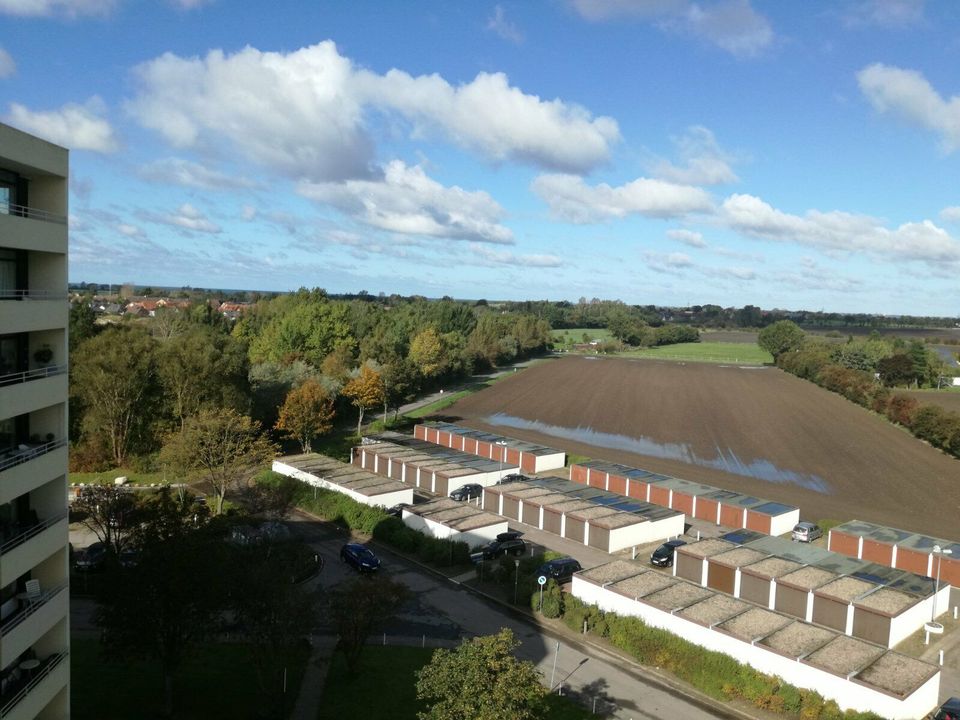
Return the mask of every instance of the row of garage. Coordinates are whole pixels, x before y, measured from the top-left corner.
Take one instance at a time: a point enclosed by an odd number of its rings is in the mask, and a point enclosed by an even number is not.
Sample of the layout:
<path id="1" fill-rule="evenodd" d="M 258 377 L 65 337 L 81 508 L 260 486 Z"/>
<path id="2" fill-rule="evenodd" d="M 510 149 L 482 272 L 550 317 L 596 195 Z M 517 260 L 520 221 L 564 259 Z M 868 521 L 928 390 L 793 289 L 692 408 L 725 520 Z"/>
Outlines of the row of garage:
<path id="1" fill-rule="evenodd" d="M 565 467 L 566 456 L 563 451 L 545 446 L 527 442 L 504 436 L 471 429 L 445 422 L 432 422 L 418 425 L 413 429 L 416 438 L 518 467 L 524 472 L 532 474 Z"/>
<path id="2" fill-rule="evenodd" d="M 388 507 L 403 503 L 410 504 L 414 501 L 412 488 L 400 482 L 388 479 L 356 467 L 316 453 L 281 457 L 274 460 L 272 464 L 273 471 L 316 487 L 341 493 L 365 505 Z"/>
<path id="3" fill-rule="evenodd" d="M 422 533 L 435 538 L 463 542 L 472 548 L 496 539 L 498 534 L 507 532 L 508 525 L 505 519 L 484 511 L 474 505 L 459 502 L 446 498 L 439 498 L 430 502 L 413 505 L 402 510 L 402 520 L 408 526 Z"/>

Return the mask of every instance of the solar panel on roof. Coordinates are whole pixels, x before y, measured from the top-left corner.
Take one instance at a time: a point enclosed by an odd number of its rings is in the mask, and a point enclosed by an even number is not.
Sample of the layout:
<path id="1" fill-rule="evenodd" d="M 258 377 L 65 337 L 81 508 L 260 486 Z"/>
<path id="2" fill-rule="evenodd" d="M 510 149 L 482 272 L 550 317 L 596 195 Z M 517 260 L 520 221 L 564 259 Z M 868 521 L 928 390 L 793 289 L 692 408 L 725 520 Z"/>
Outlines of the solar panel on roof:
<path id="1" fill-rule="evenodd" d="M 793 506 L 785 505 L 786 504 L 770 501 L 754 507 L 750 508 L 751 511 L 771 515 L 777 515 L 789 512 L 795 509 Z"/>

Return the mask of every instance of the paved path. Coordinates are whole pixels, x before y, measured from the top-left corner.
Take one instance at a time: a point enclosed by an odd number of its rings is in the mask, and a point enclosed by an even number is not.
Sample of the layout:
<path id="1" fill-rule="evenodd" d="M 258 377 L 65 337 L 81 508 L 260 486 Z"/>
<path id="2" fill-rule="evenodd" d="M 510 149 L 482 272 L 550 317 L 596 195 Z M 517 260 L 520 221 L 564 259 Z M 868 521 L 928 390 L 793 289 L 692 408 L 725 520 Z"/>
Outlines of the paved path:
<path id="1" fill-rule="evenodd" d="M 322 694 L 330 664 L 337 642 L 337 637 L 326 635 L 314 635 L 311 639 L 312 652 L 303 676 L 301 684 L 301 691 L 294 707 L 290 715 L 290 720 L 315 720 L 318 716 Z"/>

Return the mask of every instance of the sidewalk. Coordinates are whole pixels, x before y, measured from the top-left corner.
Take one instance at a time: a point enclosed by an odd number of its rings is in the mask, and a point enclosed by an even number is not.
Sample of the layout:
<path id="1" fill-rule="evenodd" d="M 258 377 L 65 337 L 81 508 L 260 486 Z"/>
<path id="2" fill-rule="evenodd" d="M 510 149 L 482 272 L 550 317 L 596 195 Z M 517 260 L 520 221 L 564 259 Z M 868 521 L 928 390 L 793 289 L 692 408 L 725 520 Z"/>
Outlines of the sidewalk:
<path id="1" fill-rule="evenodd" d="M 311 639 L 312 652 L 303 676 L 298 697 L 289 718 L 291 720 L 316 720 L 319 712 L 322 695 L 331 660 L 337 643 L 337 636 L 313 635 Z"/>

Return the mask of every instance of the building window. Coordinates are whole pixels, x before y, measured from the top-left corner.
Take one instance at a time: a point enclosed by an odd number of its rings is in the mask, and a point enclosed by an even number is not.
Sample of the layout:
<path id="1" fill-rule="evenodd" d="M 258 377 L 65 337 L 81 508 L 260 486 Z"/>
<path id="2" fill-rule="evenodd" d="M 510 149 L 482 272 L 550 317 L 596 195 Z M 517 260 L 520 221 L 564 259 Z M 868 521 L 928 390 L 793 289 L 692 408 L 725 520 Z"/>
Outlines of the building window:
<path id="1" fill-rule="evenodd" d="M 23 297 L 27 288 L 27 251 L 4 248 L 0 248 L 0 299 L 9 299 Z"/>

